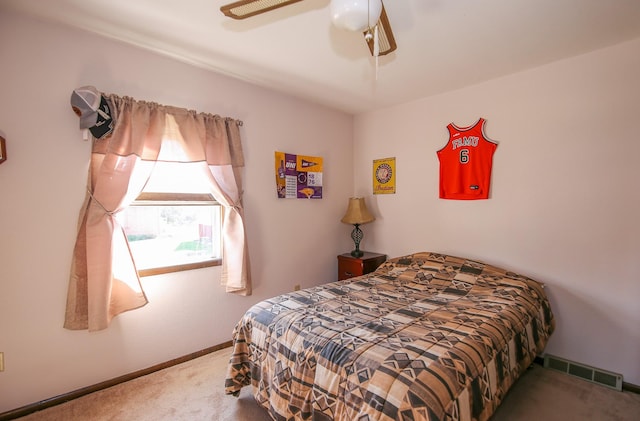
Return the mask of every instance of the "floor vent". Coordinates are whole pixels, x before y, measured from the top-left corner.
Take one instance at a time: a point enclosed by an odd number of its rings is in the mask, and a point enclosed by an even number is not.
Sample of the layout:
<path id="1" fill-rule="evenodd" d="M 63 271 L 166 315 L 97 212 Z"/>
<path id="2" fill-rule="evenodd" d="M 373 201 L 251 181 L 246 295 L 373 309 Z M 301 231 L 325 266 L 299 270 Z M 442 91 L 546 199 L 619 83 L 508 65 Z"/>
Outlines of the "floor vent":
<path id="1" fill-rule="evenodd" d="M 546 354 L 544 358 L 544 367 L 556 370 L 608 387 L 620 391 L 622 390 L 623 379 L 622 375 L 610 372 L 585 365 L 550 355 Z"/>

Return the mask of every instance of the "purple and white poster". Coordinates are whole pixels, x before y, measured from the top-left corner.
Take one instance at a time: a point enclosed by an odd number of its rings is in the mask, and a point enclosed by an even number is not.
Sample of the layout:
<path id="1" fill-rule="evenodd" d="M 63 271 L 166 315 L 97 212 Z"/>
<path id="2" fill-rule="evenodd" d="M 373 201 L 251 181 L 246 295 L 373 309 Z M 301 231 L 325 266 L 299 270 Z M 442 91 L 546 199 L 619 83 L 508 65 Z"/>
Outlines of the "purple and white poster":
<path id="1" fill-rule="evenodd" d="M 322 199 L 322 173 L 323 159 L 319 157 L 292 154 L 281 152 L 275 152 L 275 169 L 277 192 L 278 198 L 289 198 Z"/>

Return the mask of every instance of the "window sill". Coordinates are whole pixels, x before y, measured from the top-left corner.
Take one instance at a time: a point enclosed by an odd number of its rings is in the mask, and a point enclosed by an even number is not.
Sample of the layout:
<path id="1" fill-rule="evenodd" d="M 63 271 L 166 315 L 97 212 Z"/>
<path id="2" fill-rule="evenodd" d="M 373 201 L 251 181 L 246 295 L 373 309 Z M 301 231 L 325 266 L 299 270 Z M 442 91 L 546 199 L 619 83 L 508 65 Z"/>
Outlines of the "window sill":
<path id="1" fill-rule="evenodd" d="M 209 267 L 217 266 L 221 266 L 221 259 L 214 259 L 214 260 L 171 266 L 139 270 L 138 269 L 138 273 L 140 277 L 152 276 L 162 274 L 184 271 Z"/>

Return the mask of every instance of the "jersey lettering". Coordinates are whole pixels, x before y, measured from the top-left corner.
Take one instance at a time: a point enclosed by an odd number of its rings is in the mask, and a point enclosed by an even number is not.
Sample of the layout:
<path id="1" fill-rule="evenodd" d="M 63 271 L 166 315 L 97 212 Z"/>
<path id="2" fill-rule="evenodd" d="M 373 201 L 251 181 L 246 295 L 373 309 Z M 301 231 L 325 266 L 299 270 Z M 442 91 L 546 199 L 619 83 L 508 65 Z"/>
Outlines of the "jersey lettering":
<path id="1" fill-rule="evenodd" d="M 461 139 L 456 139 L 452 140 L 452 146 L 453 150 L 458 149 L 456 148 L 469 146 L 478 147 L 479 137 L 475 136 L 465 136 Z"/>

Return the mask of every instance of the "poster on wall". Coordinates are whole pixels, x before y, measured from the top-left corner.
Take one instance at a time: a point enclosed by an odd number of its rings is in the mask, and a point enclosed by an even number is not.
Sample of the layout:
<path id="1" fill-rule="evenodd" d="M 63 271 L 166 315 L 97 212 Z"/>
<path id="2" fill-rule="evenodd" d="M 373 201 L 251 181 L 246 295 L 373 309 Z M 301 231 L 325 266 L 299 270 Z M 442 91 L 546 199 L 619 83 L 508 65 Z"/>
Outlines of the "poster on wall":
<path id="1" fill-rule="evenodd" d="M 377 159 L 373 161 L 373 194 L 395 194 L 396 190 L 396 179 L 395 181 L 396 172 L 395 157 L 389 158 Z"/>
<path id="2" fill-rule="evenodd" d="M 277 198 L 289 198 L 322 199 L 322 184 L 323 158 L 310 156 L 292 154 L 275 151 L 275 170 L 277 193 Z"/>

